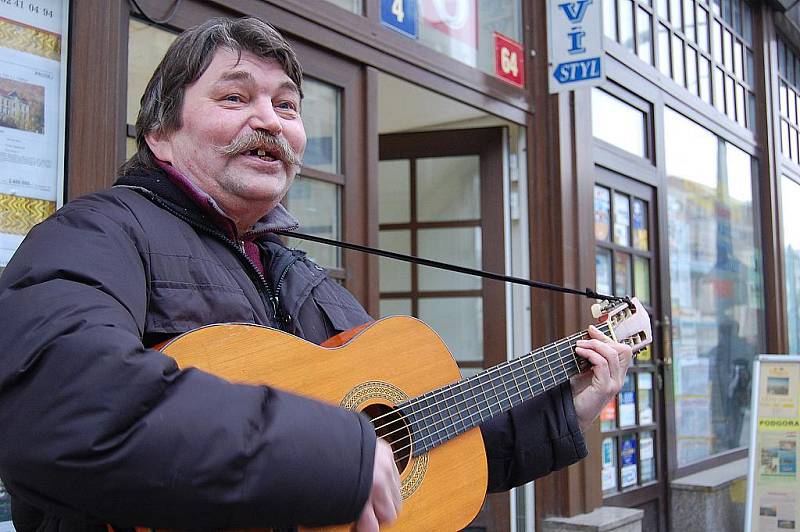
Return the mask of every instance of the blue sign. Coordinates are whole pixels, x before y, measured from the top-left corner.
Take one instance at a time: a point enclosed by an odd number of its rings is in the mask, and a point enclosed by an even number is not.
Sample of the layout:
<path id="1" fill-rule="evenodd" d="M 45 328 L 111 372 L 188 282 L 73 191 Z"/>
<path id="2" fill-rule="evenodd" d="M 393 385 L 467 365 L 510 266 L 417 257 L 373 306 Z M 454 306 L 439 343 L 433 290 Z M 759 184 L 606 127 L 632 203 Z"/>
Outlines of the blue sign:
<path id="1" fill-rule="evenodd" d="M 381 23 L 405 35 L 416 39 L 418 35 L 417 6 L 417 0 L 381 0 Z"/>
<path id="2" fill-rule="evenodd" d="M 561 63 L 555 67 L 553 74 L 556 80 L 560 83 L 569 83 L 588 80 L 596 78 L 600 78 L 602 74 L 601 61 L 599 56 L 594 58 L 584 59 L 565 63 Z"/>

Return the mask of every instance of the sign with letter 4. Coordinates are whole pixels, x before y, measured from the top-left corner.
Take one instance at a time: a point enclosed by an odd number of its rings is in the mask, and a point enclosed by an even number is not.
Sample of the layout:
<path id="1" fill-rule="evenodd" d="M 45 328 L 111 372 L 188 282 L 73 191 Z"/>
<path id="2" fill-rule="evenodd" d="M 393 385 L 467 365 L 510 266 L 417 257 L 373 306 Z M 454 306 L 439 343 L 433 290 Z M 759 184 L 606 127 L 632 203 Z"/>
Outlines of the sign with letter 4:
<path id="1" fill-rule="evenodd" d="M 415 39 L 418 38 L 418 31 L 417 0 L 381 0 L 381 23 L 407 36 Z"/>
<path id="2" fill-rule="evenodd" d="M 494 31 L 495 55 L 495 72 L 498 77 L 510 83 L 519 87 L 524 87 L 524 58 L 522 45 Z"/>
<path id="3" fill-rule="evenodd" d="M 604 81 L 603 57 L 604 56 L 601 7 L 601 0 L 547 0 L 549 92 L 554 93 L 570 90 L 580 87 L 598 85 Z"/>

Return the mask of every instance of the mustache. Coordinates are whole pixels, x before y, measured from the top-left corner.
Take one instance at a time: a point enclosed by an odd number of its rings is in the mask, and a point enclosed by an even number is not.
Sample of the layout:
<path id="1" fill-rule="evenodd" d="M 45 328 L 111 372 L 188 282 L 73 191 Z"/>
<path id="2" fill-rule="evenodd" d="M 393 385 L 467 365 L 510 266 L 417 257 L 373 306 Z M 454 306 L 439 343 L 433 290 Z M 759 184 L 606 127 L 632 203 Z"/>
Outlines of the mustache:
<path id="1" fill-rule="evenodd" d="M 226 156 L 231 157 L 257 149 L 262 149 L 272 156 L 276 156 L 285 164 L 292 166 L 301 166 L 302 160 L 298 153 L 291 147 L 285 138 L 268 133 L 262 130 L 254 130 L 249 133 L 242 135 L 234 140 L 229 144 L 225 146 L 215 146 L 215 149 L 220 153 Z"/>

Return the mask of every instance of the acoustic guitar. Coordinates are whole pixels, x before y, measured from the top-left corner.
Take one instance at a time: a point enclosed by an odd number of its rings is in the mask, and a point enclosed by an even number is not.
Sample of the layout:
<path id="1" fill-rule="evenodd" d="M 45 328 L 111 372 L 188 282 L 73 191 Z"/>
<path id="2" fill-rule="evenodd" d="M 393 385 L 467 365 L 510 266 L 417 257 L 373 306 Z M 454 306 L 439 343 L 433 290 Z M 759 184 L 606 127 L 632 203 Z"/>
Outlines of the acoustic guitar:
<path id="1" fill-rule="evenodd" d="M 391 317 L 380 320 L 319 346 L 284 332 L 260 326 L 245 324 L 214 324 L 180 335 L 163 346 L 162 351 L 176 360 L 180 367 L 195 367 L 231 381 L 273 386 L 364 413 L 371 418 L 379 436 L 390 442 L 400 474 L 403 511 L 387 531 L 458 530 L 471 522 L 483 504 L 487 483 L 487 467 L 484 447 L 478 424 L 558 385 L 591 365 L 575 353 L 575 341 L 589 336 L 585 330 L 462 380 L 456 363 L 439 336 L 421 321 L 410 317 Z M 630 301 L 593 309 L 602 333 L 631 346 L 636 353 L 652 341 L 650 319 L 638 300 L 633 297 Z M 350 530 L 350 524 L 325 530 Z"/>

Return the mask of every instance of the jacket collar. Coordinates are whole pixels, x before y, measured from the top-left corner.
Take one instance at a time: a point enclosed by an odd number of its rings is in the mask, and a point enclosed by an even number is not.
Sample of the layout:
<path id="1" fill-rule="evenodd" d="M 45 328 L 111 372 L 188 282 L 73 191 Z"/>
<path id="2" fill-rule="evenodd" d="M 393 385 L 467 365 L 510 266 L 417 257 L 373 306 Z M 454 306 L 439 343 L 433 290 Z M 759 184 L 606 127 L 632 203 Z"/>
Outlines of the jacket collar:
<path id="1" fill-rule="evenodd" d="M 194 218 L 199 222 L 212 225 L 221 230 L 234 240 L 251 240 L 279 230 L 297 230 L 299 222 L 280 204 L 260 219 L 245 233 L 239 234 L 232 219 L 226 215 L 214 199 L 170 165 L 159 161 L 163 173 L 148 173 L 144 170 L 139 174 L 120 176 L 114 184 L 143 188 L 169 202 L 183 211 L 185 215 Z"/>

